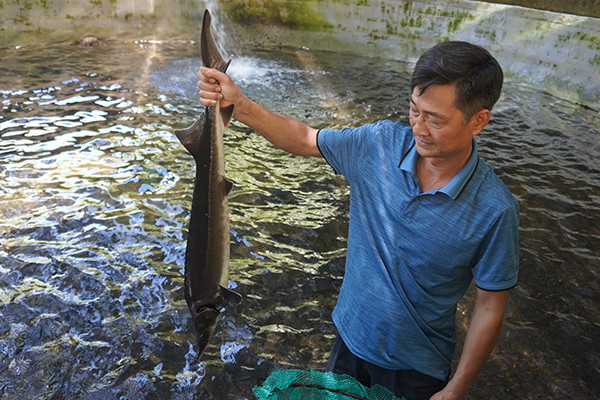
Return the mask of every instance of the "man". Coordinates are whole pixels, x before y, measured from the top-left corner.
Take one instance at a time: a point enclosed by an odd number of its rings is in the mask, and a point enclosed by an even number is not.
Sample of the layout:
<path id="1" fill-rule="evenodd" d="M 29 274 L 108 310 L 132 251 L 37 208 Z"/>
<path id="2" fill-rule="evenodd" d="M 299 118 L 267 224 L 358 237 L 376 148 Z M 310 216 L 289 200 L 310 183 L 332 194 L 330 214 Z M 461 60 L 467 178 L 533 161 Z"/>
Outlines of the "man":
<path id="1" fill-rule="evenodd" d="M 468 43 L 452 41 L 435 45 L 419 59 L 412 77 L 410 103 L 410 127 L 389 121 L 382 121 L 351 129 L 318 131 L 290 117 L 273 113 L 246 98 L 228 76 L 215 70 L 202 68 L 199 74 L 200 102 L 206 106 L 235 106 L 234 117 L 258 132 L 277 147 L 298 155 L 324 157 L 337 173 L 343 174 L 351 184 L 350 215 L 346 270 L 338 301 L 332 316 L 339 333 L 331 353 L 328 370 L 353 376 L 368 387 L 380 383 L 406 399 L 460 399 L 466 395 L 475 377 L 491 352 L 498 337 L 507 299 L 507 290 L 516 285 L 518 266 L 518 203 L 488 165 L 478 158 L 475 137 L 489 123 L 491 110 L 500 95 L 504 75 L 496 60 L 483 48 Z M 477 287 L 476 302 L 457 369 L 450 380 L 450 366 L 456 341 L 455 314 L 457 304 L 474 278 Z"/>

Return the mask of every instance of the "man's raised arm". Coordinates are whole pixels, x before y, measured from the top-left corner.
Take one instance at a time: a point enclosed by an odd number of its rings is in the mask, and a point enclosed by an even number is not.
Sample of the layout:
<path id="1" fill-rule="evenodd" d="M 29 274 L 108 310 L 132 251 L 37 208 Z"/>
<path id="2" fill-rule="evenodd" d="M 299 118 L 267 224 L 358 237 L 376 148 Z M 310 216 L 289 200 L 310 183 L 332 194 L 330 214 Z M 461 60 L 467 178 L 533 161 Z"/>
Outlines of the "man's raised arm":
<path id="1" fill-rule="evenodd" d="M 243 95 L 239 88 L 228 75 L 215 69 L 202 67 L 198 74 L 199 80 L 197 85 L 200 90 L 200 102 L 205 106 L 212 107 L 218 104 L 222 108 L 234 105 L 234 118 L 248 126 L 260 134 L 277 147 L 296 155 L 321 157 L 321 154 L 317 146 L 317 130 L 291 117 L 271 112 Z"/>

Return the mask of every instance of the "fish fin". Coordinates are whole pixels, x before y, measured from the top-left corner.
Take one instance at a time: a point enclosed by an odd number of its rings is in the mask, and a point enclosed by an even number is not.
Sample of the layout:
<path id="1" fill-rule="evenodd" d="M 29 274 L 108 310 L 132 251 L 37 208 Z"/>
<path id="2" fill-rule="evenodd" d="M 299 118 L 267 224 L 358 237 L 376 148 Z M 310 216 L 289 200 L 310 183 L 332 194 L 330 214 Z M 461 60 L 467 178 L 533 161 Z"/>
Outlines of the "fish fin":
<path id="1" fill-rule="evenodd" d="M 218 48 L 210 30 L 212 18 L 209 11 L 205 9 L 201 33 L 201 53 L 204 66 L 217 69 L 222 72 L 225 72 L 229 65 L 230 61 L 225 61 Z"/>
<path id="2" fill-rule="evenodd" d="M 232 118 L 234 109 L 234 105 L 230 105 L 230 106 L 222 108 L 220 108 L 221 117 L 225 128 L 228 126 Z"/>
<path id="3" fill-rule="evenodd" d="M 220 301 L 220 306 L 223 307 L 236 306 L 240 303 L 242 298 L 241 295 L 236 292 L 221 285 L 219 285 L 218 297 Z"/>
<path id="4" fill-rule="evenodd" d="M 228 195 L 230 193 L 234 186 L 233 182 L 227 179 L 228 178 L 223 178 L 225 179 L 226 186 L 225 195 Z"/>
<path id="5" fill-rule="evenodd" d="M 201 115 L 192 125 L 186 128 L 182 129 L 178 129 L 173 132 L 179 140 L 186 149 L 193 155 L 197 152 L 197 149 L 200 141 L 200 137 L 203 131 L 204 124 L 206 123 L 206 115 Z M 200 135 L 197 133 L 200 132 Z"/>

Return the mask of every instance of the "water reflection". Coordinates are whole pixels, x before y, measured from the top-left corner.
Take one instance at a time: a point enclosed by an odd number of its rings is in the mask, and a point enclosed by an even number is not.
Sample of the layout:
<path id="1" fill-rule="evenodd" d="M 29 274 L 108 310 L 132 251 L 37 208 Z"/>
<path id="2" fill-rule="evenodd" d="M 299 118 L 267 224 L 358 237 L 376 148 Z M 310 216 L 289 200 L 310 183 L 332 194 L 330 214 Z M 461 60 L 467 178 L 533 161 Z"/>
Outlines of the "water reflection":
<path id="1" fill-rule="evenodd" d="M 323 368 L 335 332 L 329 318 L 343 276 L 348 187 L 323 161 L 291 157 L 269 145 L 244 126 L 234 123 L 225 137 L 229 176 L 236 184 L 230 198 L 232 238 L 231 285 L 245 296 L 242 305 L 226 312 L 200 366 L 194 362 L 193 335 L 182 291 L 182 272 L 193 175 L 192 161 L 172 134 L 172 129 L 187 126 L 201 109 L 197 101 L 194 74 L 200 63 L 195 46 L 169 43 L 111 43 L 92 49 L 68 46 L 1 51 L 0 90 L 0 397 L 118 399 L 252 398 L 251 388 L 263 381 L 273 367 Z M 597 112 L 509 82 L 490 128 L 479 139 L 481 152 L 519 199 L 522 211 L 520 284 L 512 293 L 501 342 L 473 388 L 470 398 L 590 398 L 599 397 L 600 349 L 597 345 L 600 230 L 600 170 L 595 160 L 600 152 Z M 281 52 L 255 52 L 235 60 L 230 69 L 248 95 L 270 108 L 297 116 L 317 127 L 356 125 L 383 118 L 406 121 L 409 67 L 400 62 L 284 48 Z M 470 293 L 460 307 L 458 321 L 463 335 L 474 293 Z"/>

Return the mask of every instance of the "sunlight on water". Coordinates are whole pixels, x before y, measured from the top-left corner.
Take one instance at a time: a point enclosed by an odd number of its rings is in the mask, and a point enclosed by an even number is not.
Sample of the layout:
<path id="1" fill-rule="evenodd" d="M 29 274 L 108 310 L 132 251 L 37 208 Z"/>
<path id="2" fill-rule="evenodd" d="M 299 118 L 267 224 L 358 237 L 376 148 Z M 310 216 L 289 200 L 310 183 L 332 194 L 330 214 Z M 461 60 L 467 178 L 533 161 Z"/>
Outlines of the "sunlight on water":
<path id="1" fill-rule="evenodd" d="M 195 75 L 200 64 L 197 47 L 190 44 L 146 43 L 109 43 L 93 50 L 70 46 L 0 51 L 0 253 L 0 398 L 176 399 L 209 398 L 253 398 L 252 387 L 261 383 L 273 368 L 324 368 L 335 333 L 330 317 L 341 282 L 346 244 L 348 186 L 324 161 L 288 156 L 234 120 L 225 137 L 228 176 L 236 184 L 229 197 L 232 236 L 230 285 L 245 296 L 241 305 L 225 312 L 200 364 L 195 360 L 194 335 L 183 293 L 184 254 L 193 182 L 194 163 L 171 132 L 190 124 L 203 109 L 198 102 Z M 472 390 L 471 398 L 592 398 L 599 393 L 597 352 L 600 229 L 595 222 L 600 218 L 599 119 L 597 111 L 557 99 L 510 81 L 489 128 L 478 138 L 481 154 L 497 171 L 521 203 L 521 270 L 519 286 L 513 290 L 500 344 Z M 396 61 L 284 48 L 277 52 L 258 51 L 234 58 L 229 71 L 247 95 L 273 110 L 293 115 L 316 127 L 357 125 L 385 118 L 407 122 L 409 66 Z M 459 331 L 463 336 L 474 294 L 470 292 L 459 308 Z M 132 65 L 148 65 L 140 71 Z"/>

